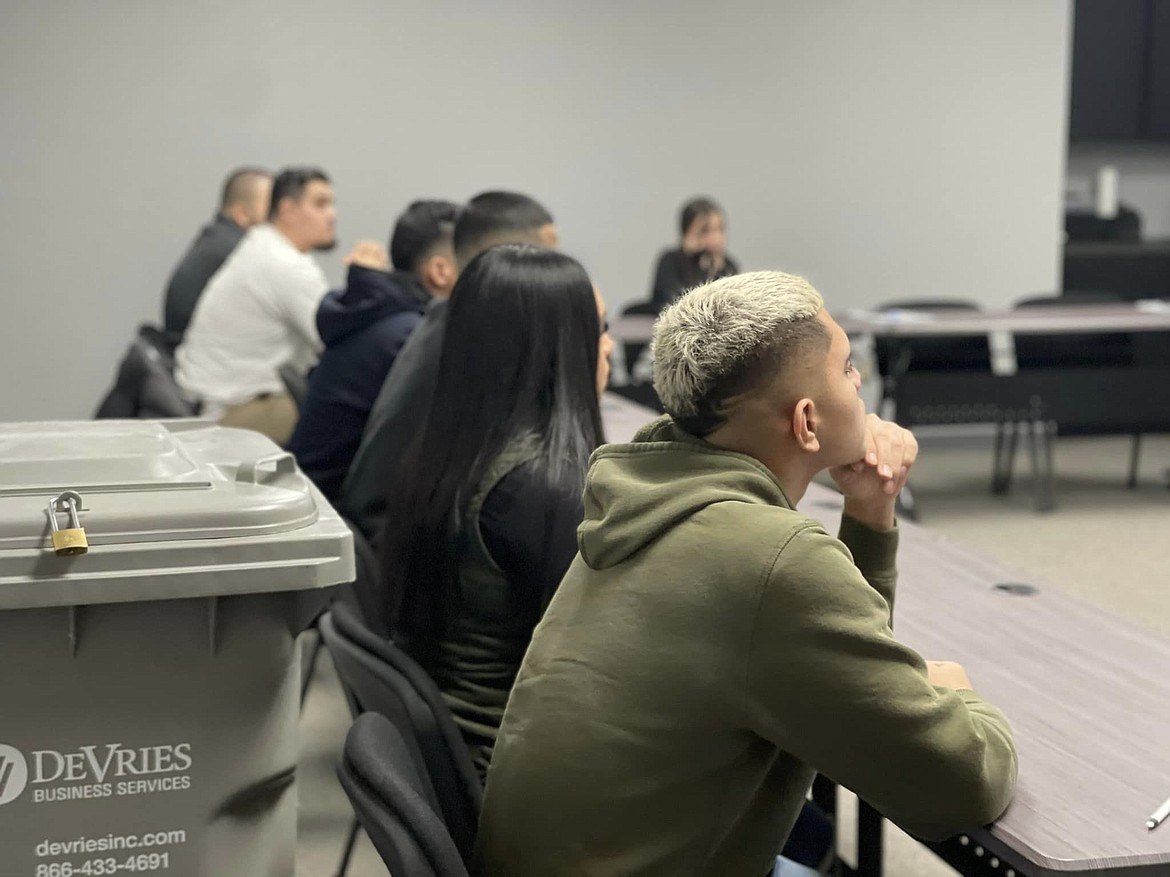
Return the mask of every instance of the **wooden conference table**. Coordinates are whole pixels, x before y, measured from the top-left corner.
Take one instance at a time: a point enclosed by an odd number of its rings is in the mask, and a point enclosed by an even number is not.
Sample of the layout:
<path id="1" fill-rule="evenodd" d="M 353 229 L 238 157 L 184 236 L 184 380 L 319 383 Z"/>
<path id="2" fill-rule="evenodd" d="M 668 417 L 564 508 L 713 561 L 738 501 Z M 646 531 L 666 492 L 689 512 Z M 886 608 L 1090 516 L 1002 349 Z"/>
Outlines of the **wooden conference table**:
<path id="1" fill-rule="evenodd" d="M 1013 727 L 1020 763 L 1018 790 L 1007 812 L 994 825 L 930 847 L 966 875 L 1045 875 L 1090 874 L 1100 877 L 1170 875 L 1170 821 L 1149 832 L 1144 821 L 1170 793 L 1170 641 L 1045 582 L 1026 578 L 930 530 L 902 521 L 895 626 L 898 637 L 929 659 L 958 661 L 966 667 L 977 690 L 1004 711 Z M 609 441 L 625 441 L 655 413 L 609 394 L 602 404 Z M 881 822 L 871 809 L 862 806 L 857 874 L 881 874 Z M 840 516 L 840 496 L 814 483 L 799 508 L 836 534 Z"/>

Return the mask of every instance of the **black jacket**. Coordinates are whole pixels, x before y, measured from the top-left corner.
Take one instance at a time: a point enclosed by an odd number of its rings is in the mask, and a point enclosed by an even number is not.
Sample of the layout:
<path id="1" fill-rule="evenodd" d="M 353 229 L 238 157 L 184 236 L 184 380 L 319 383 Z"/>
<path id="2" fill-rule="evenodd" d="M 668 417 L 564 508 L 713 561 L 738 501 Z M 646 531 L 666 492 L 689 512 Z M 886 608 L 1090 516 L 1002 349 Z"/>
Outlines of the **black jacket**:
<path id="1" fill-rule="evenodd" d="M 203 227 L 187 252 L 172 274 L 165 293 L 164 306 L 164 329 L 171 344 L 176 345 L 181 341 L 191 319 L 197 302 L 208 282 L 221 266 L 243 237 L 245 230 L 229 218 L 220 214 L 210 223 Z"/>
<path id="2" fill-rule="evenodd" d="M 335 501 L 359 445 L 371 411 L 389 371 L 420 320 L 430 296 L 412 274 L 402 272 L 388 273 L 351 265 L 345 289 L 327 293 L 317 312 L 317 328 L 326 348 L 309 378 L 307 392 L 290 446 L 301 467 L 331 501 Z"/>
<path id="3" fill-rule="evenodd" d="M 660 310 L 674 302 L 684 291 L 715 279 L 739 273 L 739 267 L 730 256 L 725 256 L 725 263 L 719 271 L 711 271 L 702 264 L 702 253 L 689 254 L 680 249 L 665 251 L 661 254 L 656 267 L 654 283 L 651 293 L 651 300 Z"/>
<path id="4" fill-rule="evenodd" d="M 390 477 L 429 412 L 436 387 L 446 325 L 447 300 L 436 300 L 430 305 L 424 318 L 403 349 L 376 400 L 358 451 L 346 477 L 336 504 L 339 511 L 359 528 L 371 542 L 376 542 L 385 518 Z"/>

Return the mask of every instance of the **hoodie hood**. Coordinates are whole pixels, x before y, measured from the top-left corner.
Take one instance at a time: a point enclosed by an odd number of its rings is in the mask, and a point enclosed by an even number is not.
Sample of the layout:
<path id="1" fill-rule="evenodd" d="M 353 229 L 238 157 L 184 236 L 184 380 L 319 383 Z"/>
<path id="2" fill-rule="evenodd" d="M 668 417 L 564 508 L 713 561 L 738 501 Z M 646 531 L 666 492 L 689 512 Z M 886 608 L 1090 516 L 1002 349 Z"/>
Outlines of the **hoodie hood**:
<path id="1" fill-rule="evenodd" d="M 578 543 L 583 560 L 593 569 L 603 569 L 619 564 L 680 523 L 710 505 L 722 502 L 739 502 L 793 508 L 773 474 L 761 462 L 743 454 L 722 450 L 685 432 L 667 415 L 642 428 L 630 443 L 606 445 L 598 449 L 592 457 L 584 494 L 584 520 L 578 530 Z"/>
<path id="2" fill-rule="evenodd" d="M 414 275 L 407 272 L 388 273 L 354 265 L 349 268 L 346 288 L 329 292 L 320 303 L 316 318 L 318 331 L 324 344 L 330 345 L 353 333 L 389 316 L 408 311 L 422 314 L 431 298 Z"/>

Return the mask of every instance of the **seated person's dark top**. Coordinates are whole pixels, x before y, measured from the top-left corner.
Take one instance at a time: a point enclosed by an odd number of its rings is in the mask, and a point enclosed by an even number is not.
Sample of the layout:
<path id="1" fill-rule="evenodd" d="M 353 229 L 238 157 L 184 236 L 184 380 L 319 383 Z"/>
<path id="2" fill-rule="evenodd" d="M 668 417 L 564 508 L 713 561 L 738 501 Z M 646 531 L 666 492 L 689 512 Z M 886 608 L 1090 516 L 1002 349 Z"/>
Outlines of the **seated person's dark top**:
<path id="1" fill-rule="evenodd" d="M 485 499 L 480 515 L 480 531 L 489 553 L 519 593 L 524 595 L 526 605 L 537 614 L 542 613 L 578 549 L 576 531 L 583 518 L 583 504 L 580 491 L 566 490 L 563 495 L 554 495 L 552 503 L 533 502 L 533 496 L 546 494 L 547 490 L 536 476 L 534 462 L 527 462 L 503 477 Z"/>
<path id="2" fill-rule="evenodd" d="M 400 272 L 388 273 L 354 265 L 349 269 L 346 289 L 328 293 L 319 307 L 316 321 L 325 349 L 309 380 L 298 423 L 289 445 L 300 466 L 331 502 L 335 501 L 358 448 L 371 411 L 392 366 L 420 321 L 430 297 L 412 273 Z"/>
<path id="3" fill-rule="evenodd" d="M 494 461 L 465 513 L 463 524 L 453 542 L 456 576 L 445 602 L 444 632 L 434 652 L 415 656 L 437 683 L 481 775 L 485 776 L 509 694 L 533 632 L 577 550 L 576 531 L 584 515 L 580 485 L 556 487 L 540 477 L 530 444 L 521 442 L 512 445 Z"/>
<path id="4" fill-rule="evenodd" d="M 164 304 L 164 329 L 170 342 L 175 346 L 182 340 L 192 316 L 197 302 L 208 282 L 243 238 L 245 230 L 228 217 L 218 213 L 213 221 L 204 226 L 172 274 L 165 293 Z"/>
<path id="5" fill-rule="evenodd" d="M 685 291 L 715 279 L 739 273 L 739 267 L 730 255 L 724 256 L 724 266 L 717 271 L 711 271 L 703 264 L 705 253 L 685 253 L 682 249 L 666 250 L 660 255 L 655 272 L 655 277 L 650 299 L 660 310 L 672 303 Z"/>
<path id="6" fill-rule="evenodd" d="M 387 512 L 387 493 L 391 476 L 427 415 L 435 391 L 446 323 L 447 300 L 439 299 L 433 301 L 398 355 L 376 399 L 356 454 L 344 479 L 335 504 L 342 515 L 355 524 L 372 543 L 376 543 Z"/>

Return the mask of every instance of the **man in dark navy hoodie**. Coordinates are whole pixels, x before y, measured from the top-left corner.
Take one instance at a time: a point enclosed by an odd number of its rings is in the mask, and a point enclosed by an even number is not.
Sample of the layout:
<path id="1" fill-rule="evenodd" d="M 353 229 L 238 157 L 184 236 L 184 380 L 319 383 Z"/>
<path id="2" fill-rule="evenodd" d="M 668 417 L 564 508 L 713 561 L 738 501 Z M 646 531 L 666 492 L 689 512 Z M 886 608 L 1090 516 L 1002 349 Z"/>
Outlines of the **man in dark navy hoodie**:
<path id="1" fill-rule="evenodd" d="M 371 541 L 376 542 L 387 513 L 389 479 L 433 401 L 446 324 L 446 299 L 433 304 L 397 360 L 371 410 L 366 429 L 335 504 L 338 510 Z M 454 248 L 457 266 L 461 271 L 476 255 L 498 244 L 524 243 L 556 249 L 559 235 L 553 217 L 541 204 L 525 194 L 506 191 L 486 191 L 471 198 L 460 213 L 454 229 Z"/>
<path id="2" fill-rule="evenodd" d="M 397 220 L 390 243 L 391 273 L 385 272 L 385 253 L 378 244 L 356 248 L 350 259 L 346 289 L 331 292 L 323 299 L 316 317 L 318 331 L 326 347 L 317 366 L 311 375 L 298 424 L 289 446 L 302 469 L 333 502 L 358 447 L 373 404 L 394 361 L 432 300 L 448 297 L 457 277 L 453 244 L 454 226 L 459 207 L 450 201 L 426 200 L 413 202 Z"/>

